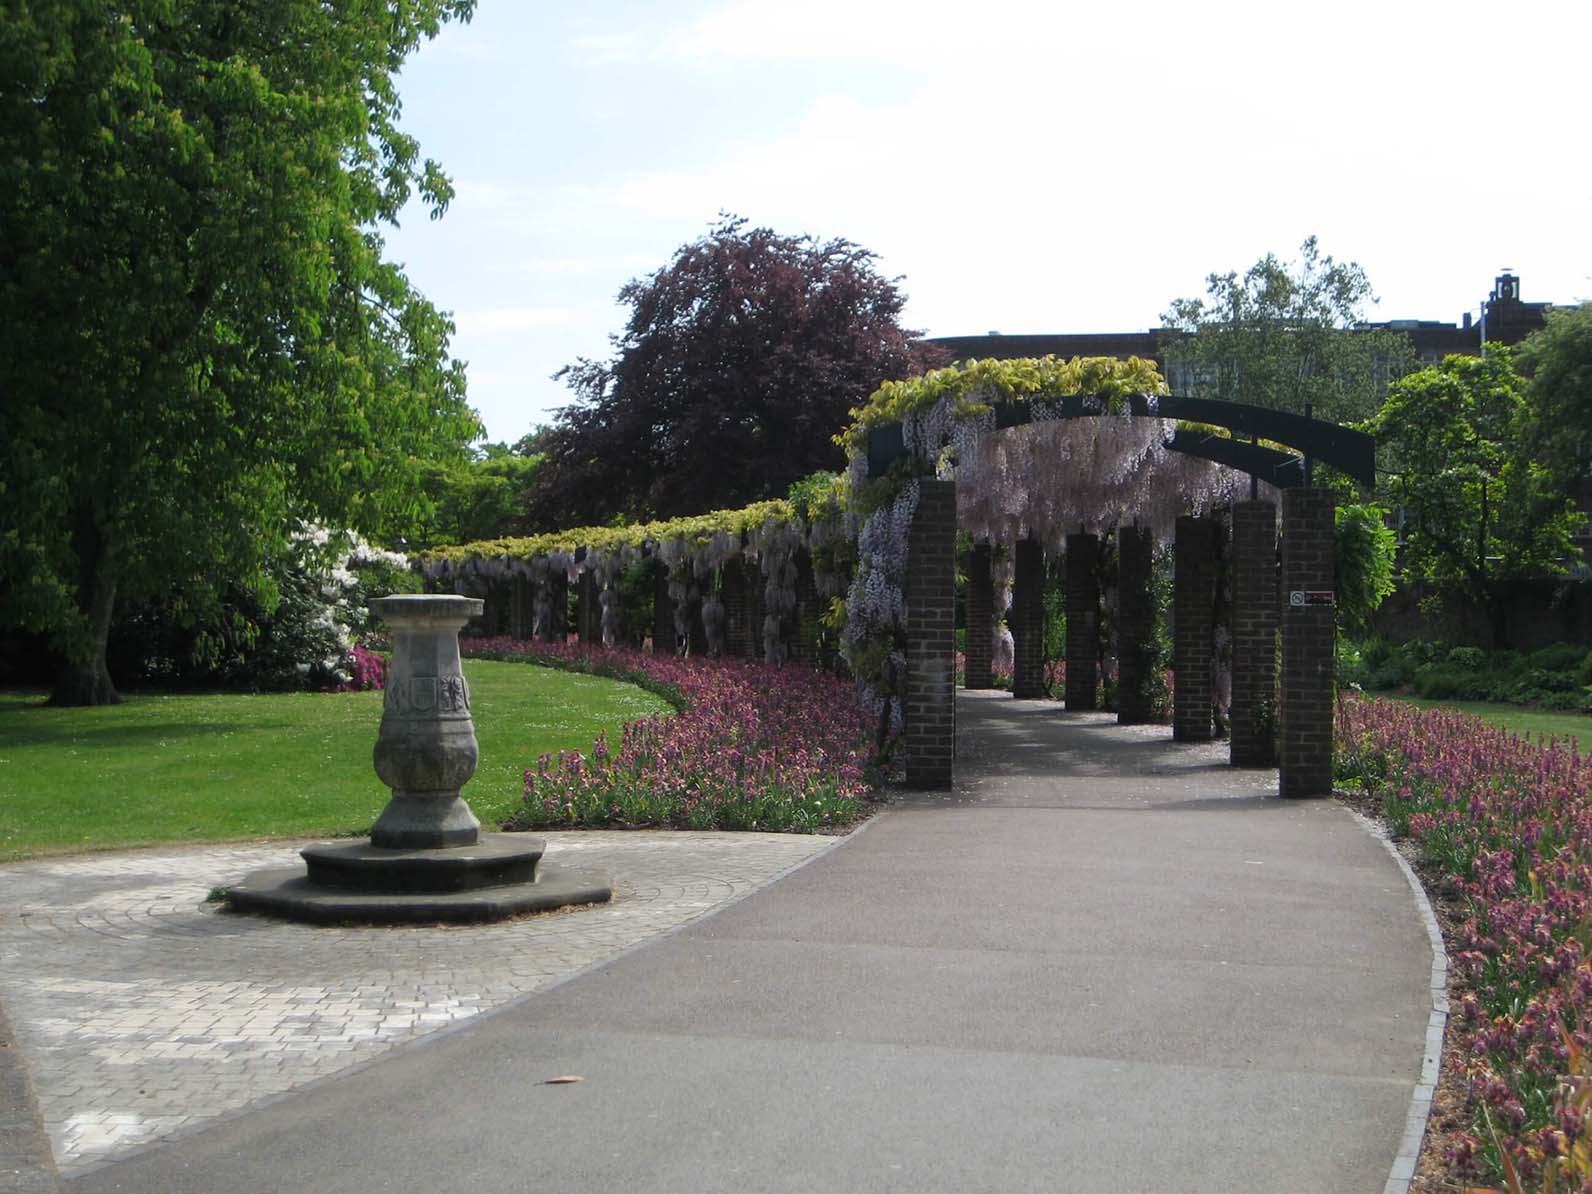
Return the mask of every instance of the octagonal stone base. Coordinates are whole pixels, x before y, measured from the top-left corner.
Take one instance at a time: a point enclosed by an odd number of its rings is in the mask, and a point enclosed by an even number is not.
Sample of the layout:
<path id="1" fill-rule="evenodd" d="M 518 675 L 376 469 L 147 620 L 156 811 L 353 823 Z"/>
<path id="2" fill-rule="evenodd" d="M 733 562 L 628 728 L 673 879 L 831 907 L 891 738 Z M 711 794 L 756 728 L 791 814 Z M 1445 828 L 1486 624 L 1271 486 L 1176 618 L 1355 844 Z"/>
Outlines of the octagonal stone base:
<path id="1" fill-rule="evenodd" d="M 608 902 L 613 892 L 606 878 L 586 872 L 539 865 L 546 845 L 542 839 L 512 834 L 485 834 L 476 845 L 444 849 L 403 850 L 378 847 L 367 842 L 318 844 L 301 851 L 308 868 L 284 867 L 253 872 L 227 891 L 231 908 L 315 923 L 481 923 L 573 905 Z"/>

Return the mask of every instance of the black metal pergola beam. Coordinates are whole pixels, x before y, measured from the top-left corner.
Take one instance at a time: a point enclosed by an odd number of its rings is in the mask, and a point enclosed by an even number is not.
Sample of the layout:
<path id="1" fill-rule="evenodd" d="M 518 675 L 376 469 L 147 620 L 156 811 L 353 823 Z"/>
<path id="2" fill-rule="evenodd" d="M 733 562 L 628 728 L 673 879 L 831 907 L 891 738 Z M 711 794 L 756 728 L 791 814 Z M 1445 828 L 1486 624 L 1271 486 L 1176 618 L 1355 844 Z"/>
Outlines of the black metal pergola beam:
<path id="1" fill-rule="evenodd" d="M 1281 411 L 1218 400 L 1168 395 L 1132 394 L 1125 399 L 1130 412 L 1136 416 L 1165 418 L 1220 426 L 1233 432 L 1282 444 L 1301 453 L 1297 456 L 1234 439 L 1182 430 L 1174 434 L 1170 449 L 1236 468 L 1282 489 L 1303 485 L 1310 459 L 1331 465 L 1367 486 L 1375 484 L 1375 437 L 1329 422 Z M 882 476 L 906 450 L 900 422 L 870 429 L 868 441 L 869 476 Z M 1076 395 L 1045 401 L 1048 418 L 1065 419 L 1101 416 L 1110 409 L 1105 398 L 1092 395 Z M 1030 402 L 1006 402 L 993 405 L 997 430 L 1034 422 Z"/>

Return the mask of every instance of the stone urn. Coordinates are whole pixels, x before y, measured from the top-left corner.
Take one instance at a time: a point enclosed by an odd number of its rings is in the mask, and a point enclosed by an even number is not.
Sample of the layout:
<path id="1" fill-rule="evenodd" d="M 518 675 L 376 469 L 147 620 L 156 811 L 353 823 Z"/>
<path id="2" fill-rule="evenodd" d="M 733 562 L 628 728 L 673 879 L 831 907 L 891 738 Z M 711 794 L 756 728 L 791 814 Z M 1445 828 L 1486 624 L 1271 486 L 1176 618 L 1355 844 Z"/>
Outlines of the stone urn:
<path id="1" fill-rule="evenodd" d="M 479 840 L 480 824 L 459 792 L 476 772 L 479 750 L 471 717 L 469 688 L 462 671 L 458 642 L 459 631 L 484 609 L 481 599 L 449 595 L 399 595 L 373 600 L 369 608 L 386 622 L 394 649 L 384 695 L 383 713 L 373 754 L 375 771 L 394 794 L 370 832 L 372 845 L 395 849 L 437 848 L 473 845 Z"/>

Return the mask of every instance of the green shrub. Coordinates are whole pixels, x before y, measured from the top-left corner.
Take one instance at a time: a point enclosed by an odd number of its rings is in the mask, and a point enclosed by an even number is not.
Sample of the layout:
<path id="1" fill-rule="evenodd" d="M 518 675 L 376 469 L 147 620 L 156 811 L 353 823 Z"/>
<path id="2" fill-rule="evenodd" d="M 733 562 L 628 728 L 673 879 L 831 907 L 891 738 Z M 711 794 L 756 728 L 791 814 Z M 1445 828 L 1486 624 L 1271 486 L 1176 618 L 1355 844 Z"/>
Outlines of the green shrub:
<path id="1" fill-rule="evenodd" d="M 1439 662 L 1447 657 L 1448 649 L 1440 640 L 1412 640 L 1401 645 L 1398 649 L 1399 653 L 1416 667 Z"/>
<path id="2" fill-rule="evenodd" d="M 1578 712 L 1592 711 L 1592 695 L 1584 687 L 1575 691 L 1562 691 L 1545 693 L 1540 703 L 1543 709 L 1555 711 Z"/>
<path id="3" fill-rule="evenodd" d="M 1581 669 L 1586 659 L 1587 653 L 1581 646 L 1561 642 L 1540 649 L 1528 655 L 1526 662 L 1530 668 L 1550 672 L 1561 672 Z"/>
<path id="4" fill-rule="evenodd" d="M 1369 668 L 1380 667 L 1389 661 L 1397 649 L 1383 638 L 1372 638 L 1360 644 L 1361 655 L 1363 664 Z"/>
<path id="5" fill-rule="evenodd" d="M 1336 683 L 1339 688 L 1364 688 L 1366 671 L 1362 646 L 1340 636 L 1335 641 L 1335 675 Z"/>
<path id="6" fill-rule="evenodd" d="M 1446 663 L 1429 663 L 1419 668 L 1415 673 L 1413 683 L 1416 694 L 1422 698 L 1442 700 L 1486 700 L 1490 686 L 1490 678 L 1484 673 L 1470 672 Z"/>
<path id="7" fill-rule="evenodd" d="M 1394 658 L 1390 658 L 1380 665 L 1366 668 L 1359 682 L 1362 688 L 1372 691 L 1386 691 L 1399 688 L 1410 682 L 1412 674 L 1408 673 L 1401 660 Z"/>
<path id="8" fill-rule="evenodd" d="M 1449 652 L 1447 659 L 1448 664 L 1461 670 L 1472 672 L 1479 672 L 1487 668 L 1487 653 L 1479 648 L 1471 647 L 1457 647 Z"/>

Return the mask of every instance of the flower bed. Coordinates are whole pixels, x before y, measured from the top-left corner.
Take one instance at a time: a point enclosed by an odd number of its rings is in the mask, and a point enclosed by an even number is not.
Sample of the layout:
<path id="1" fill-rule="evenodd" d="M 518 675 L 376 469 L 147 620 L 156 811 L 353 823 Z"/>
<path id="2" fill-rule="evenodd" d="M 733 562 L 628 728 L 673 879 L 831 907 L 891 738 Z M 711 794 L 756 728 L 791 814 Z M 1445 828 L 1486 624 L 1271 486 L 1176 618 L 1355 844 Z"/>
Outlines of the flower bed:
<path id="1" fill-rule="evenodd" d="M 1582 1053 L 1592 1038 L 1592 816 L 1592 760 L 1555 741 L 1533 743 L 1467 715 L 1377 699 L 1348 697 L 1338 703 L 1336 746 L 1340 776 L 1356 779 L 1377 796 L 1395 831 L 1418 842 L 1426 862 L 1454 879 L 1463 905 L 1463 922 L 1449 943 L 1459 989 L 1448 1030 L 1449 1058 L 1458 1063 L 1469 1102 L 1472 1124 L 1442 1142 L 1459 1178 L 1503 1181 L 1510 1189 L 1592 1190 L 1592 1142 L 1587 1113 L 1592 1094 L 1592 1067 Z"/>
<path id="2" fill-rule="evenodd" d="M 466 640 L 460 646 L 470 657 L 521 661 L 632 681 L 662 696 L 680 712 L 628 723 L 617 745 L 600 735 L 589 754 L 577 750 L 542 756 L 525 774 L 524 807 L 504 824 L 506 829 L 657 826 L 809 832 L 856 819 L 869 788 L 873 720 L 860 704 L 853 684 L 799 665 L 776 668 L 743 659 L 682 658 L 620 649 L 500 639 Z"/>

